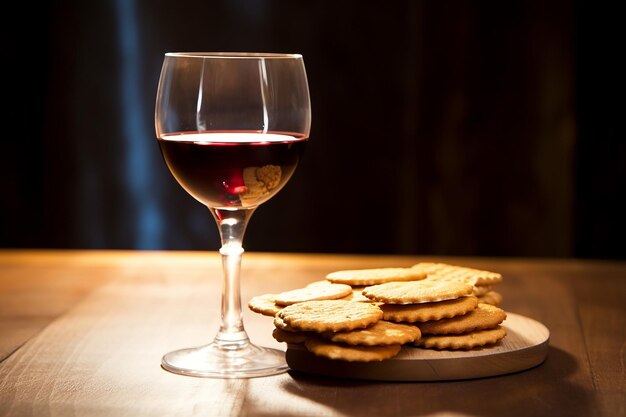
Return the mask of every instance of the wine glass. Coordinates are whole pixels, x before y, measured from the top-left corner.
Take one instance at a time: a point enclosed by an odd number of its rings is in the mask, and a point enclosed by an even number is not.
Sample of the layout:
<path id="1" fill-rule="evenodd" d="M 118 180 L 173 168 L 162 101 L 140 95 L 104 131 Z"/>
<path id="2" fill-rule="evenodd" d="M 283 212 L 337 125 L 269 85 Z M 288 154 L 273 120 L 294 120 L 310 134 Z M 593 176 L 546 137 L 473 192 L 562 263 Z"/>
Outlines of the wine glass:
<path id="1" fill-rule="evenodd" d="M 243 324 L 240 289 L 240 270 L 244 234 L 249 220 L 257 207 L 274 196 L 289 180 L 298 164 L 309 135 L 311 120 L 310 100 L 305 66 L 301 54 L 177 52 L 165 54 L 158 87 L 155 114 L 156 137 L 164 160 L 171 173 L 184 190 L 210 210 L 220 231 L 223 280 L 220 329 L 208 345 L 178 350 L 165 354 L 162 359 L 162 368 L 178 374 L 220 378 L 245 378 L 272 375 L 288 370 L 283 351 L 255 345 L 250 341 Z"/>

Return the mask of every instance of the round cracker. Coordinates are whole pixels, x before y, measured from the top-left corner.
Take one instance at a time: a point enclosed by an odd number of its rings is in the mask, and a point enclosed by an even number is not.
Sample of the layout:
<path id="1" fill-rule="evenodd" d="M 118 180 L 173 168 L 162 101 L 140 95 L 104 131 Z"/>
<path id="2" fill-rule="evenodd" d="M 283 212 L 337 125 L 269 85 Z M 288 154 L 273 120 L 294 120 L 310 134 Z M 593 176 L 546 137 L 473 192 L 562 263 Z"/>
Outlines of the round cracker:
<path id="1" fill-rule="evenodd" d="M 475 309 L 464 315 L 433 321 L 424 322 L 418 325 L 423 334 L 435 334 L 439 335 L 446 334 L 458 334 L 478 330 L 494 328 L 505 320 L 506 316 L 506 312 L 502 309 L 498 307 L 483 303 L 479 303 Z"/>
<path id="2" fill-rule="evenodd" d="M 274 318 L 273 323 L 275 327 L 288 332 L 299 332 L 301 331 L 297 329 L 290 326 L 286 323 L 283 320 L 278 314 Z"/>
<path id="3" fill-rule="evenodd" d="M 306 331 L 312 331 L 320 333 L 328 331 L 336 332 L 364 328 L 378 321 L 382 318 L 383 312 L 378 306 L 368 303 L 340 300 L 313 300 L 290 305 L 282 309 L 276 316 L 289 326 L 297 330 Z"/>
<path id="4" fill-rule="evenodd" d="M 426 273 L 413 268 L 407 268 L 389 267 L 387 268 L 379 268 L 348 270 L 343 270 L 332 272 L 326 275 L 326 279 L 332 282 L 347 284 L 355 286 L 362 285 L 374 285 L 388 282 L 403 281 L 412 281 L 421 280 L 426 278 Z"/>
<path id="5" fill-rule="evenodd" d="M 306 348 L 315 355 L 334 360 L 341 360 L 351 362 L 374 362 L 386 360 L 395 356 L 401 351 L 401 345 L 369 346 L 353 346 L 337 343 L 319 338 L 308 338 L 305 342 Z"/>
<path id="6" fill-rule="evenodd" d="M 443 263 L 429 262 L 421 262 L 412 266 L 412 267 L 427 274 L 430 279 L 433 275 L 440 279 L 444 279 L 455 280 L 476 285 L 493 285 L 501 282 L 504 279 L 500 273 L 472 268 Z"/>
<path id="7" fill-rule="evenodd" d="M 494 291 L 490 291 L 485 294 L 484 295 L 479 297 L 480 302 L 487 304 L 492 304 L 490 305 L 498 306 L 502 303 L 503 299 L 503 296 L 498 292 Z"/>
<path id="8" fill-rule="evenodd" d="M 388 321 L 399 322 L 407 322 L 411 323 L 438 320 L 445 318 L 450 318 L 468 313 L 476 308 L 479 302 L 478 298 L 472 295 L 460 297 L 456 299 L 434 302 L 421 303 L 417 304 L 384 304 L 379 307 L 383 310 L 383 319 Z"/>
<path id="9" fill-rule="evenodd" d="M 323 336 L 334 342 L 343 343 L 350 345 L 369 346 L 379 346 L 400 344 L 401 345 L 406 343 L 413 342 L 421 337 L 421 333 L 418 327 L 413 325 L 401 324 L 381 320 L 364 329 L 360 329 L 347 332 L 328 333 L 324 333 Z"/>
<path id="10" fill-rule="evenodd" d="M 248 303 L 248 308 L 252 311 L 263 315 L 270 316 L 275 316 L 277 312 L 283 308 L 275 303 L 276 298 L 276 294 L 263 294 L 251 298 Z"/>
<path id="11" fill-rule="evenodd" d="M 479 297 L 484 295 L 491 291 L 493 289 L 493 285 L 475 285 L 473 291 L 474 295 Z"/>
<path id="12" fill-rule="evenodd" d="M 363 290 L 363 295 L 375 301 L 391 304 L 406 304 L 432 302 L 453 299 L 472 294 L 473 290 L 473 285 L 458 282 L 423 280 L 420 281 L 402 282 L 393 282 L 376 285 L 368 287 Z"/>
<path id="13" fill-rule="evenodd" d="M 461 334 L 447 335 L 423 335 L 419 340 L 414 343 L 417 347 L 440 349 L 452 349 L 456 350 L 463 349 L 467 350 L 494 344 L 506 336 L 506 329 L 500 325 L 494 328 L 479 330 Z"/>
<path id="14" fill-rule="evenodd" d="M 286 306 L 306 301 L 317 300 L 327 300 L 338 299 L 350 295 L 352 292 L 352 286 L 345 284 L 339 284 L 331 283 L 327 285 L 313 285 L 309 284 L 309 286 L 279 293 L 275 298 L 275 303 L 280 306 Z"/>

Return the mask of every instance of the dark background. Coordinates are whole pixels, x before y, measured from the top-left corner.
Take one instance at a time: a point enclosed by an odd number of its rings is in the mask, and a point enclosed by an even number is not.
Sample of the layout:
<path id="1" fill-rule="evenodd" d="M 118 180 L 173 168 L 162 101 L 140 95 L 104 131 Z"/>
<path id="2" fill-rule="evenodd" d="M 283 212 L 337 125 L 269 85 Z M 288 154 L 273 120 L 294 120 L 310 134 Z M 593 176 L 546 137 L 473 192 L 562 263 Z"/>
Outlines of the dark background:
<path id="1" fill-rule="evenodd" d="M 313 114 L 311 139 L 300 168 L 284 190 L 254 213 L 244 245 L 248 251 L 276 251 L 605 258 L 626 258 L 625 228 L 626 154 L 623 120 L 623 24 L 614 5 L 588 1 L 389 1 L 135 0 L 102 1 L 58 0 L 36 6 L 21 1 L 3 26 L 4 51 L 2 201 L 0 226 L 2 247 L 127 249 L 217 250 L 218 232 L 208 210 L 187 195 L 172 178 L 162 161 L 154 136 L 154 102 L 163 53 L 170 51 L 225 51 L 302 52 L 309 77 Z"/>

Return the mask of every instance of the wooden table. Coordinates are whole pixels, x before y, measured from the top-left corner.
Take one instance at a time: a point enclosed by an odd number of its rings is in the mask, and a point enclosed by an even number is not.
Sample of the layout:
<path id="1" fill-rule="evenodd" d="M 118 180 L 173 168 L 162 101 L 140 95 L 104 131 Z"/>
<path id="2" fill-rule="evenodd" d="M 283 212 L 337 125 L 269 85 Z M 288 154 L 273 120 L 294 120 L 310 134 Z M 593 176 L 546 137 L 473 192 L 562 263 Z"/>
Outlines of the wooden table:
<path id="1" fill-rule="evenodd" d="M 220 259 L 217 252 L 12 251 L 0 250 L 0 416 L 445 416 L 608 416 L 625 416 L 626 262 L 528 259 L 274 254 L 245 253 L 242 280 L 244 306 L 252 295 L 290 290 L 321 278 L 332 270 L 389 266 L 409 266 L 422 260 L 436 260 L 502 272 L 505 278 L 499 289 L 504 298 L 503 309 L 538 320 L 550 329 L 550 346 L 547 358 L 540 366 L 518 373 L 480 379 L 437 382 L 377 382 L 333 378 L 293 372 L 262 378 L 231 380 L 197 378 L 172 374 L 159 368 L 162 354 L 172 349 L 202 344 L 211 340 L 218 325 L 221 285 Z M 272 319 L 245 310 L 245 324 L 255 343 L 286 349 L 271 337 Z"/>

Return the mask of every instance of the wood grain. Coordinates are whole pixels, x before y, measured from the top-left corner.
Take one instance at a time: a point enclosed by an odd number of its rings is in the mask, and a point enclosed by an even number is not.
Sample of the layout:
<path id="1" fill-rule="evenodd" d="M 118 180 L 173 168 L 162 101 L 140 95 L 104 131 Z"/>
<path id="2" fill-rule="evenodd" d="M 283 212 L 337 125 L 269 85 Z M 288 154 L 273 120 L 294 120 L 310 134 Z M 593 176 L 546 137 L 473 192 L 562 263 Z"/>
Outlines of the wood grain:
<path id="1" fill-rule="evenodd" d="M 88 252 L 67 251 L 62 254 L 43 251 L 11 251 L 9 252 L 0 252 L 0 335 L 0 362 L 19 347 L 19 346 L 73 306 L 92 290 L 110 278 L 107 272 L 119 259 L 111 253 L 107 256 L 93 256 Z M 85 275 L 85 264 L 91 269 L 97 269 L 98 273 Z"/>
<path id="2" fill-rule="evenodd" d="M 221 287 L 220 259 L 217 253 L 161 252 L 0 251 L 0 317 L 10 325 L 1 329 L 0 342 L 17 344 L 0 364 L 0 416 L 330 416 L 334 417 L 357 416 L 535 416 L 612 417 L 624 415 L 623 317 L 626 300 L 626 265 L 619 263 L 568 260 L 406 257 L 246 253 L 244 260 L 242 287 L 244 304 L 251 296 L 300 287 L 334 270 L 360 267 L 407 266 L 422 260 L 443 260 L 504 273 L 505 280 L 501 285 L 505 310 L 535 319 L 551 330 L 548 357 L 540 366 L 521 372 L 479 379 L 438 382 L 397 382 L 349 380 L 292 372 L 270 377 L 236 380 L 194 378 L 172 374 L 159 368 L 161 355 L 172 349 L 206 343 L 217 329 Z M 245 326 L 256 343 L 285 349 L 271 337 L 272 319 L 244 310 Z"/>

